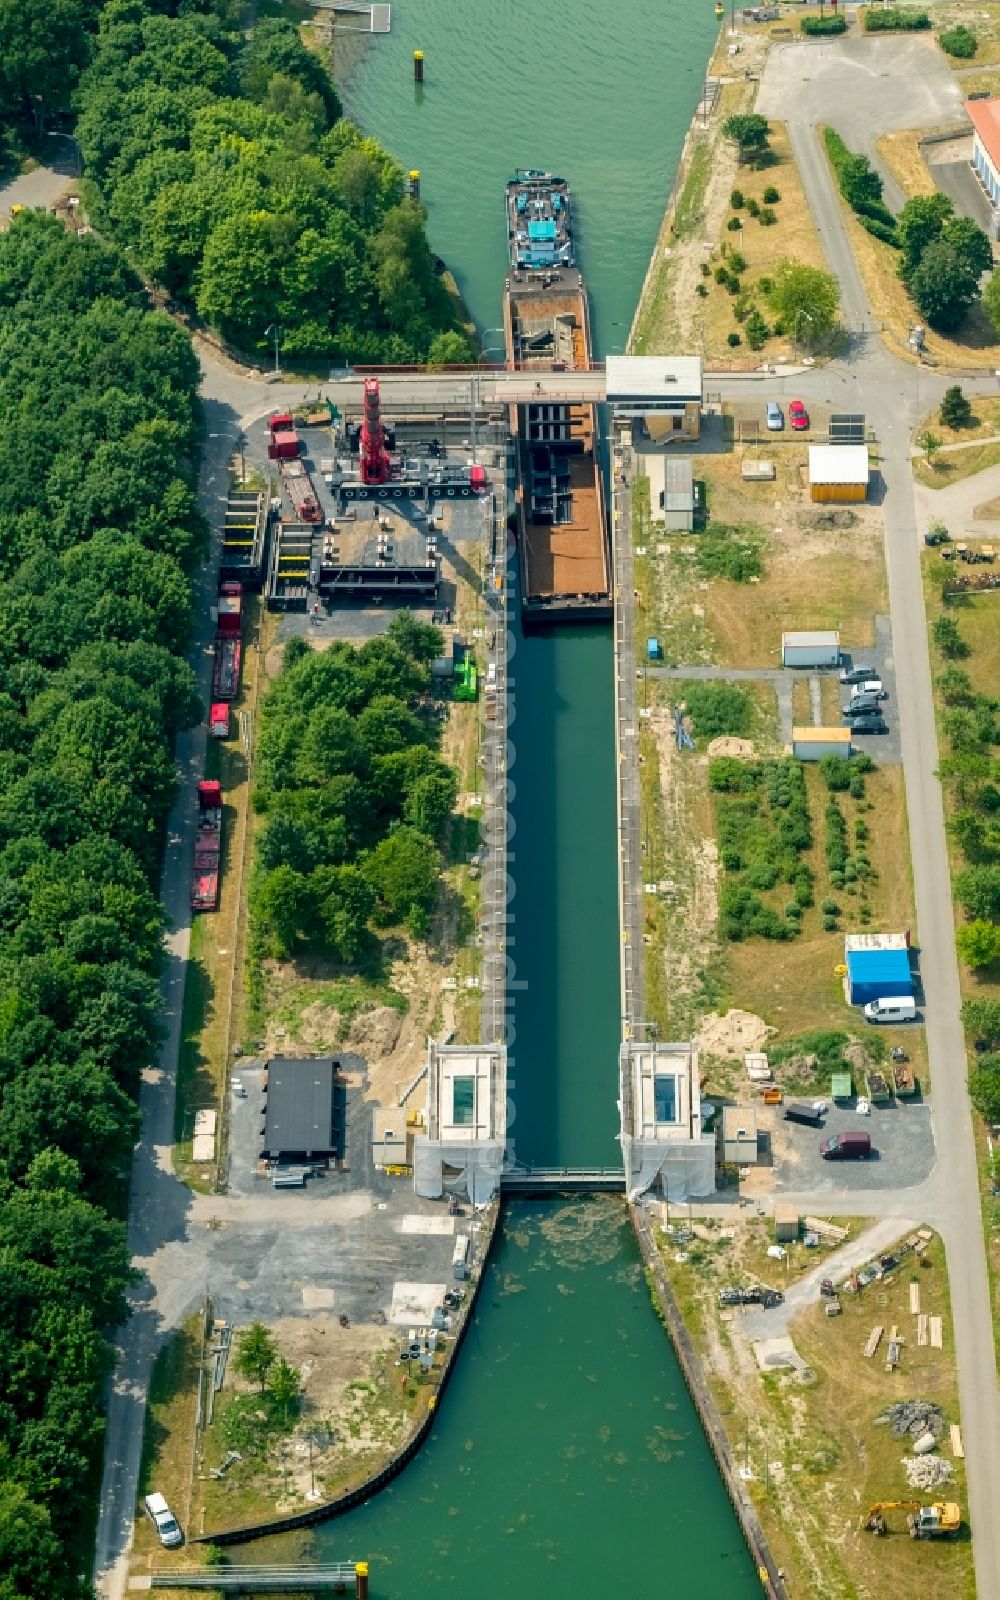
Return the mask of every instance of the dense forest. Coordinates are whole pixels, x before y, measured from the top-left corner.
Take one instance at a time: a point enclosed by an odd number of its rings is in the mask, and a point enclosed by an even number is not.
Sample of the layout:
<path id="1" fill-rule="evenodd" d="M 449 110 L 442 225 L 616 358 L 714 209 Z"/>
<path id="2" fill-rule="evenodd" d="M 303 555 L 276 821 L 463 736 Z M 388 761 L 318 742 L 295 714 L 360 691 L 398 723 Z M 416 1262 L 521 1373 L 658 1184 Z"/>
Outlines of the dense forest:
<path id="1" fill-rule="evenodd" d="M 204 552 L 205 532 L 192 489 L 199 438 L 196 361 L 187 338 L 165 316 L 145 310 L 146 294 L 123 262 L 93 238 L 75 239 L 54 219 L 30 211 L 0 237 L 0 1596 L 7 1600 L 58 1600 L 87 1593 L 102 1439 L 101 1391 L 111 1360 L 104 1332 L 122 1320 L 130 1277 L 122 1218 L 131 1149 L 138 1132 L 137 1089 L 159 1037 L 157 978 L 163 922 L 155 885 L 164 823 L 175 789 L 171 741 L 201 715 L 192 672 L 179 655 L 189 634 L 191 569 Z"/>
<path id="2" fill-rule="evenodd" d="M 439 723 L 415 707 L 430 684 L 429 662 L 444 649 L 441 633 L 401 611 L 385 635 L 359 647 L 340 642 L 318 655 L 301 639 L 286 646 L 285 670 L 266 696 L 262 711 L 254 804 L 265 817 L 258 836 L 250 903 L 256 955 L 284 956 L 307 946 L 353 964 L 364 952 L 371 924 L 408 922 L 412 932 L 422 935 L 439 885 L 441 858 L 437 845 L 449 821 L 457 794 L 457 777 L 437 753 Z"/>
<path id="3" fill-rule="evenodd" d="M 281 19 L 262 19 L 248 36 L 219 8 L 168 16 L 138 0 L 109 0 L 102 11 L 90 61 L 76 89 L 77 135 L 86 165 L 88 211 L 103 231 L 110 233 L 144 272 L 227 336 L 246 346 L 263 345 L 267 328 L 277 325 L 287 355 L 320 354 L 350 361 L 405 363 L 423 360 L 469 359 L 469 349 L 427 243 L 424 208 L 406 196 L 403 170 L 381 147 L 340 116 L 340 104 L 322 60 L 302 43 L 297 27 Z"/>

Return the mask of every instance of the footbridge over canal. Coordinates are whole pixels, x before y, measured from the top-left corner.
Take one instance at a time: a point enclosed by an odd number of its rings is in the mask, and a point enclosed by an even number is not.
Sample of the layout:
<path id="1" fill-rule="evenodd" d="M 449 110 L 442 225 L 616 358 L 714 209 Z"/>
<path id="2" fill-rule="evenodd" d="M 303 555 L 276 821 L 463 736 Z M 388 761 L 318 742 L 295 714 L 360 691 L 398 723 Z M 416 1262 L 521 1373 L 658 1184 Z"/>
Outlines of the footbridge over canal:
<path id="1" fill-rule="evenodd" d="M 548 1194 L 570 1194 L 616 1192 L 625 1193 L 625 1174 L 623 1168 L 582 1168 L 525 1166 L 512 1168 L 502 1174 L 500 1183 L 501 1193 L 525 1196 Z"/>
<path id="2" fill-rule="evenodd" d="M 380 368 L 331 376 L 322 393 L 343 413 L 359 415 L 363 405 L 365 375 L 377 373 L 383 410 L 388 416 L 416 412 L 439 414 L 451 411 L 488 410 L 497 406 L 611 404 L 619 417 L 683 414 L 686 408 L 702 402 L 702 364 L 698 357 L 665 358 L 621 356 L 594 363 L 586 370 L 561 370 L 555 365 L 548 369 L 532 367 L 531 372 L 509 370 L 504 366 L 481 366 L 442 370 Z"/>

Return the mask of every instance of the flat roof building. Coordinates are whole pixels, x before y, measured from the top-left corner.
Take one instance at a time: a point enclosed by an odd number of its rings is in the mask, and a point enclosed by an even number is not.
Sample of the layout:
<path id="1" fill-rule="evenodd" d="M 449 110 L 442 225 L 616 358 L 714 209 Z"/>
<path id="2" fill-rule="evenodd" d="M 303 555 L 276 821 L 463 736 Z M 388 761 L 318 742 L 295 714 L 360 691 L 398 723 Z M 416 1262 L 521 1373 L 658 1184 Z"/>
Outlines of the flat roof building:
<path id="1" fill-rule="evenodd" d="M 416 1136 L 413 1145 L 414 1184 L 418 1195 L 438 1199 L 446 1190 L 465 1193 L 475 1203 L 486 1203 L 497 1189 L 503 1164 L 506 1135 L 506 1049 L 502 1046 L 470 1045 L 439 1045 L 431 1039 L 428 1046 L 426 1132 Z"/>
<path id="2" fill-rule="evenodd" d="M 852 754 L 853 747 L 850 729 L 842 726 L 830 727 L 811 725 L 793 726 L 791 752 L 796 759 L 804 761 L 818 761 L 828 755 L 848 757 Z"/>
<path id="3" fill-rule="evenodd" d="M 266 1065 L 264 1123 L 260 1155 L 263 1159 L 279 1163 L 342 1160 L 344 1155 L 346 1122 L 346 1085 L 339 1073 L 339 1063 L 330 1057 L 292 1058 L 278 1056 L 270 1059 Z"/>
<path id="4" fill-rule="evenodd" d="M 859 502 L 866 500 L 869 483 L 869 460 L 867 446 L 861 444 L 809 445 L 808 452 L 808 479 L 811 499 L 815 502 Z"/>
<path id="5" fill-rule="evenodd" d="M 623 1151 L 627 1194 L 633 1199 L 658 1186 L 667 1199 L 682 1200 L 715 1192 L 715 1138 L 702 1132 L 698 1052 L 694 1044 L 626 1041 L 621 1046 L 620 1069 Z"/>
<path id="6" fill-rule="evenodd" d="M 982 100 L 969 100 L 965 102 L 965 109 L 972 123 L 974 132 L 971 165 L 989 203 L 991 220 L 990 234 L 994 238 L 998 238 L 998 220 L 1000 216 L 1000 100 L 990 98 Z"/>
<path id="7" fill-rule="evenodd" d="M 782 665 L 788 667 L 817 667 L 838 666 L 841 657 L 839 632 L 835 630 L 816 630 L 812 631 L 787 631 L 782 633 Z"/>
<path id="8" fill-rule="evenodd" d="M 663 357 L 612 356 L 607 358 L 605 366 L 607 400 L 617 419 L 643 418 L 649 435 L 659 443 L 694 439 L 699 436 L 703 393 L 702 363 L 700 357 L 690 356 Z"/>
<path id="9" fill-rule="evenodd" d="M 845 940 L 846 981 L 848 1004 L 861 1005 L 880 998 L 912 996 L 914 983 L 906 934 L 871 935 L 846 935 Z"/>

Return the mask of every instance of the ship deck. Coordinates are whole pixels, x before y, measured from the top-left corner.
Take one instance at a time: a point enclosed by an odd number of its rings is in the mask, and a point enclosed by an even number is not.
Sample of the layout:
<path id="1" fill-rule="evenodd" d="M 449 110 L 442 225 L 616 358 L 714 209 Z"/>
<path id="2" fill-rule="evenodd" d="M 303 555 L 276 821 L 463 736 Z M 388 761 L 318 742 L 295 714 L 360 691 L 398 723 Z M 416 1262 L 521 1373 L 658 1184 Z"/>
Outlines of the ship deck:
<path id="1" fill-rule="evenodd" d="M 608 581 L 602 499 L 598 491 L 596 465 L 591 455 L 576 454 L 569 458 L 570 479 L 572 491 L 572 521 L 553 524 L 542 524 L 526 521 L 523 526 L 526 596 L 528 600 L 546 601 L 556 597 L 607 597 Z"/>

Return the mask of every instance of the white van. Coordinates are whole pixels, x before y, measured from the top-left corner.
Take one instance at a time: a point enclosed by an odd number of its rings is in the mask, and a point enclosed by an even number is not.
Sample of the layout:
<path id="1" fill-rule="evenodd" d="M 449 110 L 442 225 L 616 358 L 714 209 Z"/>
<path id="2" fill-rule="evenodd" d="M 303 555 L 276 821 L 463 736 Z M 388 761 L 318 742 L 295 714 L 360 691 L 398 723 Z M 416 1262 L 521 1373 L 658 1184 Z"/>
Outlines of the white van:
<path id="1" fill-rule="evenodd" d="M 911 997 L 881 997 L 864 1005 L 864 1013 L 866 1020 L 871 1023 L 902 1022 L 913 1022 L 916 1017 L 916 1003 Z"/>
<path id="2" fill-rule="evenodd" d="M 158 1493 L 151 1493 L 144 1498 L 144 1510 L 155 1529 L 162 1545 L 168 1548 L 174 1548 L 183 1544 L 183 1534 L 163 1495 Z"/>

